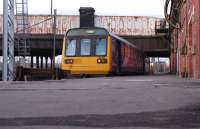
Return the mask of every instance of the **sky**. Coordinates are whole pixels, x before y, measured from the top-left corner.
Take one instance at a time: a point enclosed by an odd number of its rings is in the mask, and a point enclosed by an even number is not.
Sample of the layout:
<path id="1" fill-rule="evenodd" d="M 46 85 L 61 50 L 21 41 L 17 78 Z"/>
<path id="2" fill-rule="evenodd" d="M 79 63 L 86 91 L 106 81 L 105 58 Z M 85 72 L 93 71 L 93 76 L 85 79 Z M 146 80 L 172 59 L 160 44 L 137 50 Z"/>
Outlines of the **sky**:
<path id="1" fill-rule="evenodd" d="M 98 15 L 104 15 L 111 16 L 109 15 L 122 16 L 149 16 L 160 17 L 164 17 L 164 4 L 165 0 L 53 0 L 53 8 L 57 10 L 58 14 L 71 15 L 77 15 L 79 14 L 78 9 L 81 7 L 92 7 L 96 9 L 95 14 Z M 50 14 L 50 6 L 51 0 L 28 0 L 28 6 L 29 14 Z M 0 14 L 2 14 L 3 10 L 3 0 L 0 0 Z"/>

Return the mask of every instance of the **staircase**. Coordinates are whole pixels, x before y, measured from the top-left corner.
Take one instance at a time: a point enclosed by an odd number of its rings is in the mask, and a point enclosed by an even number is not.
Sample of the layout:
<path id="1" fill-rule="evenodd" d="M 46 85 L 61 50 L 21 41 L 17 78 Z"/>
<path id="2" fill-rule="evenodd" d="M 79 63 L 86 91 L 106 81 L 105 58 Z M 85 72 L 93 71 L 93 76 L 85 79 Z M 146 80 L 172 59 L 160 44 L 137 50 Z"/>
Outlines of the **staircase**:
<path id="1" fill-rule="evenodd" d="M 27 28 L 29 27 L 28 18 L 28 5 L 27 0 L 15 0 L 16 14 L 16 28 L 17 40 L 15 46 L 16 51 L 17 49 L 17 56 L 20 56 L 21 59 L 19 60 L 21 61 L 20 64 L 23 65 L 27 63 L 26 58 L 26 57 L 30 55 L 30 44 L 29 37 L 30 39 L 29 33 Z"/>

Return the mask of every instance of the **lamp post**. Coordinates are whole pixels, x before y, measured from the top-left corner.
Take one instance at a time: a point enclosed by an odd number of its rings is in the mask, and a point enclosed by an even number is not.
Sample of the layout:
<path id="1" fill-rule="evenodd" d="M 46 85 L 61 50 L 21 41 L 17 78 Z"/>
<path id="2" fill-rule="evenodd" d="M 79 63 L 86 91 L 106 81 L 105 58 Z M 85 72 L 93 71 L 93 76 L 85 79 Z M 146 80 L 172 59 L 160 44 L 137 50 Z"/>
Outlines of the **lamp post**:
<path id="1" fill-rule="evenodd" d="M 53 74 L 52 79 L 56 79 L 56 74 L 55 63 L 55 59 L 56 51 L 55 53 L 56 47 L 56 18 L 57 12 L 55 8 L 54 10 L 54 16 L 52 22 L 53 20 L 53 29 L 52 27 L 53 31 L 53 48 L 52 52 L 53 50 L 52 55 L 52 60 L 53 58 L 52 66 Z"/>
<path id="2" fill-rule="evenodd" d="M 51 11 L 51 17 L 53 14 L 52 15 L 53 11 L 53 0 L 51 0 L 51 9 L 50 13 Z"/>
<path id="3" fill-rule="evenodd" d="M 56 45 L 56 14 L 57 16 L 56 12 L 57 14 L 56 9 L 54 9 L 54 16 L 53 20 L 54 18 L 53 27 L 53 69 L 55 69 L 55 51 L 56 47 L 55 49 Z"/>

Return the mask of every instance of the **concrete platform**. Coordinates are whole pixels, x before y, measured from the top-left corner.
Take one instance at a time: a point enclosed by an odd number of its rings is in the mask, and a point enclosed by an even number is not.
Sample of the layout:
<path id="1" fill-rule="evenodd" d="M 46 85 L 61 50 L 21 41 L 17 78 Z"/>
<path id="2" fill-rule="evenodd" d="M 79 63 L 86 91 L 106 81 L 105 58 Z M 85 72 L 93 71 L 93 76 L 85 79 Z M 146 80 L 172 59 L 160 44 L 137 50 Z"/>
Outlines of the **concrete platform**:
<path id="1" fill-rule="evenodd" d="M 173 129 L 187 129 L 191 128 L 195 129 L 200 128 L 200 81 L 198 80 L 181 79 L 176 76 L 168 76 L 134 76 L 112 77 L 102 77 L 78 79 L 69 79 L 57 81 L 43 81 L 21 82 L 0 82 L 0 129 L 80 129 L 86 129 L 91 128 L 106 129 L 110 128 L 119 129 L 158 129 L 162 128 Z"/>

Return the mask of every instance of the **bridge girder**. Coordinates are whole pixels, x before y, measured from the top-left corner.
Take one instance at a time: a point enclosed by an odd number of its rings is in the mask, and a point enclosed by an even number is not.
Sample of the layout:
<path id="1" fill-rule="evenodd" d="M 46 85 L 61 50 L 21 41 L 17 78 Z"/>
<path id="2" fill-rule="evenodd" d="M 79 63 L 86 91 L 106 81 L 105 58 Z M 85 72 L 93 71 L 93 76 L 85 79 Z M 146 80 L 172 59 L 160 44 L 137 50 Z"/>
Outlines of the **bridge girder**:
<path id="1" fill-rule="evenodd" d="M 122 36 L 122 37 L 131 42 L 134 43 L 134 44 L 145 52 L 147 57 L 169 57 L 170 53 L 168 37 L 165 35 L 161 36 Z M 51 56 L 52 54 L 52 44 L 53 38 L 52 34 L 32 34 L 31 36 L 30 34 L 31 52 L 31 56 Z M 61 53 L 62 47 L 63 35 L 57 35 L 56 38 L 57 45 L 56 46 L 56 55 L 60 55 Z M 0 41 L 2 36 L 0 34 Z M 0 47 L 0 50 L 2 50 L 2 47 Z"/>

